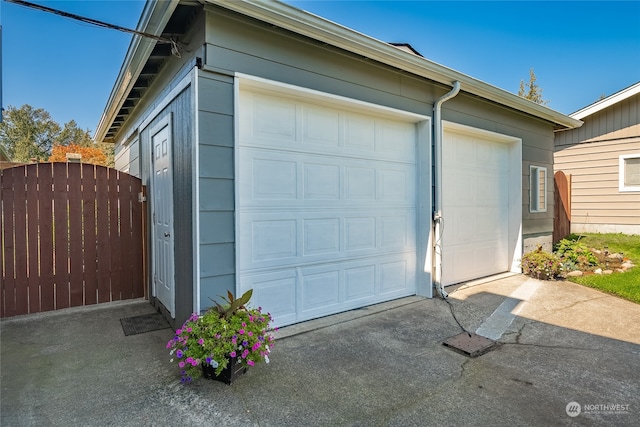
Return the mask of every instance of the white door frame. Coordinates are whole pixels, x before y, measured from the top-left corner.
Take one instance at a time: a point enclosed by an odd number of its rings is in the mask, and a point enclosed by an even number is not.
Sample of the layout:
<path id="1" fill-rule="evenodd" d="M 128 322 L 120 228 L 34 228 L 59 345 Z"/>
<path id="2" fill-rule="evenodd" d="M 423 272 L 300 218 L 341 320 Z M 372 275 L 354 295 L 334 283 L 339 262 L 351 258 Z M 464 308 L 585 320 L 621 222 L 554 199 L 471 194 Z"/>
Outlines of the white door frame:
<path id="1" fill-rule="evenodd" d="M 172 317 L 175 318 L 175 264 L 174 239 L 173 199 L 172 142 L 172 114 L 169 113 L 150 129 L 149 135 L 150 149 L 150 173 L 151 189 L 150 193 L 151 199 L 151 214 L 152 220 L 151 233 L 152 295 L 157 298 L 169 311 Z M 156 283 L 157 273 L 160 267 L 156 258 L 160 252 L 157 247 L 156 213 L 158 209 L 157 202 L 155 195 L 156 184 L 155 169 L 155 151 L 153 138 L 167 127 L 167 148 L 169 168 L 169 187 L 167 193 L 169 224 L 164 235 L 168 243 L 169 248 L 167 256 L 165 276 L 169 281 L 169 295 L 165 296 L 157 289 Z"/>

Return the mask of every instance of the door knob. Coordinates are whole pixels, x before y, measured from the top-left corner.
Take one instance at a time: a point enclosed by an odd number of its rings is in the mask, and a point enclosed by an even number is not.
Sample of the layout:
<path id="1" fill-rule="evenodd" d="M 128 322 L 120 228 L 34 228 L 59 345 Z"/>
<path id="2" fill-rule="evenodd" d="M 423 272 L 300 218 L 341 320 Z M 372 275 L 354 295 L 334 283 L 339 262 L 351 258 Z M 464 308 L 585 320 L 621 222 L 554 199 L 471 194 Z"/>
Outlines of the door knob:
<path id="1" fill-rule="evenodd" d="M 170 233 L 168 232 L 164 232 L 164 237 L 169 237 L 170 235 Z"/>

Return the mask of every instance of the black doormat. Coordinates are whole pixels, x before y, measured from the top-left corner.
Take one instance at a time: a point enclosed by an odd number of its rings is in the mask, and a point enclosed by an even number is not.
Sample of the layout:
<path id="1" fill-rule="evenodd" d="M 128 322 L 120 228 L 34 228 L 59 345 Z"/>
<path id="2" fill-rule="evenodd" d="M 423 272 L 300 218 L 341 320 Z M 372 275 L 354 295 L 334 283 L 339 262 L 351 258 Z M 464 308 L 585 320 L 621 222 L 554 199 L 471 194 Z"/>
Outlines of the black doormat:
<path id="1" fill-rule="evenodd" d="M 170 328 L 169 324 L 163 316 L 158 312 L 121 319 L 120 320 L 125 336 L 133 335 L 164 329 Z"/>

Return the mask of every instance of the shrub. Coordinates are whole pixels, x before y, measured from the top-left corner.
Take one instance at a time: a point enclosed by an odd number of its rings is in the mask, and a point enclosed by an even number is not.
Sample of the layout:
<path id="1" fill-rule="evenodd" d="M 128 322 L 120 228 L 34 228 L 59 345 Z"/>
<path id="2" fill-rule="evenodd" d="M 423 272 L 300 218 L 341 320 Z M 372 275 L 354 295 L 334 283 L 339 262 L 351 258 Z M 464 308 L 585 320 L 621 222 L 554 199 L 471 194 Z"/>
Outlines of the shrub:
<path id="1" fill-rule="evenodd" d="M 555 246 L 555 252 L 561 259 L 564 264 L 573 266 L 574 269 L 582 267 L 586 267 L 593 266 L 598 264 L 598 260 L 594 253 L 583 243 L 577 240 L 566 238 L 558 242 Z"/>
<path id="2" fill-rule="evenodd" d="M 543 251 L 541 245 L 535 250 L 522 256 L 521 265 L 524 274 L 541 280 L 554 279 L 560 276 L 563 270 L 562 264 L 560 259 L 556 254 Z"/>

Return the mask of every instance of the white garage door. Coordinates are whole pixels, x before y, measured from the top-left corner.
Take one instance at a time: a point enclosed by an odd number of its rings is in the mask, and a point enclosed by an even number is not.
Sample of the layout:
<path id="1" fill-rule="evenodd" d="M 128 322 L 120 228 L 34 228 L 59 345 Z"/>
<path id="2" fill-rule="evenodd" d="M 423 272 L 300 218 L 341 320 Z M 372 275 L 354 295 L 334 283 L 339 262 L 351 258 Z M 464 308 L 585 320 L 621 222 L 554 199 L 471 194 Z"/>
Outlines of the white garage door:
<path id="1" fill-rule="evenodd" d="M 255 90 L 241 90 L 239 106 L 239 140 L 236 165 L 239 190 L 237 201 L 238 227 L 237 269 L 240 292 L 254 288 L 253 303 L 271 312 L 280 326 L 403 296 L 415 294 L 416 284 L 416 164 L 416 125 L 409 121 L 393 120 L 320 101 Z"/>
<path id="2" fill-rule="evenodd" d="M 508 144 L 483 137 L 444 129 L 442 153 L 443 157 L 443 177 L 442 212 L 444 219 L 444 230 L 442 234 L 442 284 L 449 285 L 510 270 L 509 221 L 510 206 L 509 201 L 512 160 L 509 153 L 510 148 Z M 520 177 L 516 176 L 516 185 L 520 185 Z"/>

